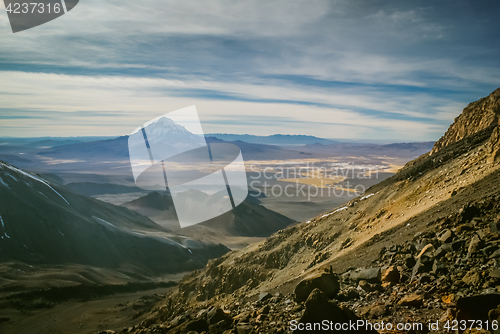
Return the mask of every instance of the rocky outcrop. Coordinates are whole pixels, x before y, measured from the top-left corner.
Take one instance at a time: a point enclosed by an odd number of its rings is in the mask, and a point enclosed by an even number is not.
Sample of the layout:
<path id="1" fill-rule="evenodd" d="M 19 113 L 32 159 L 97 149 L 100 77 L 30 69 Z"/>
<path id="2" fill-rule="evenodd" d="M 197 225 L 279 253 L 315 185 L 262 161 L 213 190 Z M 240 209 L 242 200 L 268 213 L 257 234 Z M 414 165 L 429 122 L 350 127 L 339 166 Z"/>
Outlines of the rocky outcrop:
<path id="1" fill-rule="evenodd" d="M 500 113 L 500 87 L 487 97 L 481 99 L 475 102 L 470 103 L 463 111 L 461 115 L 456 118 L 443 137 L 436 142 L 431 152 L 433 154 L 445 147 L 481 132 L 491 132 L 498 128 Z M 496 144 L 498 144 L 498 130 L 496 130 Z"/>
<path id="2" fill-rule="evenodd" d="M 492 132 L 491 136 L 488 143 L 487 142 L 486 146 L 490 155 L 488 162 L 495 162 L 499 160 L 500 156 L 500 119 L 497 125 Z"/>
<path id="3" fill-rule="evenodd" d="M 297 302 L 302 302 L 306 300 L 310 294 L 314 289 L 318 289 L 331 298 L 335 297 L 339 291 L 340 287 L 337 276 L 327 273 L 322 274 L 318 275 L 305 279 L 298 284 L 295 290 L 295 298 Z"/>

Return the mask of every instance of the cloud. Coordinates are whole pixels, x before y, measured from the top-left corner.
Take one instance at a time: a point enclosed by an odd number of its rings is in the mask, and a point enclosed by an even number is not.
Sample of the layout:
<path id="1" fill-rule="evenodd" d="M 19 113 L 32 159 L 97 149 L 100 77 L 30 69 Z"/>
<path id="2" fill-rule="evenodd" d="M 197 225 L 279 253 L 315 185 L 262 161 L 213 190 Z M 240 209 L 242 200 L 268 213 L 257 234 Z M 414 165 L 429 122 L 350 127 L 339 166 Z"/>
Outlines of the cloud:
<path id="1" fill-rule="evenodd" d="M 193 104 L 212 113 L 206 117 L 213 132 L 250 132 L 263 134 L 301 132 L 308 134 L 330 136 L 331 130 L 346 136 L 369 137 L 411 138 L 424 140 L 437 139 L 466 104 L 487 94 L 498 86 L 500 75 L 497 57 L 500 46 L 494 43 L 499 26 L 493 3 L 488 1 L 465 5 L 425 1 L 405 2 L 388 0 L 379 2 L 310 0 L 240 1 L 219 0 L 209 1 L 109 1 L 85 0 L 68 14 L 45 25 L 13 35 L 3 14 L 0 18 L 0 115 L 5 115 L 0 128 L 3 133 L 20 124 L 32 124 L 38 116 L 40 135 L 49 131 L 66 131 L 70 126 L 81 134 L 107 134 L 99 124 L 109 124 L 109 132 L 124 134 L 143 119 Z M 57 119 L 51 129 L 49 120 Z"/>
<path id="2" fill-rule="evenodd" d="M 19 121 L 30 126 L 36 121 L 40 134 L 48 134 L 47 131 L 65 131 L 69 128 L 93 135 L 128 134 L 139 124 L 164 113 L 195 103 L 204 121 L 209 127 L 209 132 L 231 132 L 240 129 L 262 134 L 271 134 L 276 132 L 330 136 L 333 128 L 338 136 L 363 137 L 363 131 L 375 132 L 383 130 L 396 137 L 403 135 L 415 138 L 434 135 L 433 128 L 429 115 L 408 112 L 402 109 L 405 102 L 381 99 L 376 94 L 361 96 L 357 89 L 332 94 L 327 91 L 307 91 L 291 86 L 278 85 L 222 84 L 218 82 L 194 81 L 187 82 L 154 78 L 139 78 L 108 76 L 96 77 L 17 72 L 3 72 L 2 77 L 10 83 L 0 96 L 1 114 L 19 115 Z M 207 90 L 235 95 L 233 99 L 209 98 L 202 96 L 194 96 L 191 92 L 194 86 L 199 91 Z M 383 115 L 378 112 L 367 112 L 367 107 L 394 111 Z M 434 116 L 434 123 L 439 123 L 440 117 Z M 23 99 L 13 98 L 24 93 Z M 188 91 L 183 94 L 180 87 L 184 87 Z M 357 128 L 358 132 L 351 132 L 352 128 Z"/>

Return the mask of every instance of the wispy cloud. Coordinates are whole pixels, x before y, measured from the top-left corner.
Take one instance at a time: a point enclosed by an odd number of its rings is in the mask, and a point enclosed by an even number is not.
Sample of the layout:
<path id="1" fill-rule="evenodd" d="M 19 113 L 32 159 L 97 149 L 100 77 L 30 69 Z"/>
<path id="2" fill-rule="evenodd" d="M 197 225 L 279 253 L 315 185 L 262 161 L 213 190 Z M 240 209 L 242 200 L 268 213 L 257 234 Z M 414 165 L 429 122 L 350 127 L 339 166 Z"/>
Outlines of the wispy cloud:
<path id="1" fill-rule="evenodd" d="M 210 132 L 299 133 L 330 137 L 392 138 L 403 140 L 436 140 L 466 104 L 483 96 L 500 85 L 499 57 L 500 45 L 495 42 L 500 26 L 496 17 L 499 7 L 493 2 L 444 4 L 429 1 L 403 2 L 390 0 L 374 3 L 364 1 L 288 0 L 237 2 L 226 0 L 202 1 L 108 1 L 84 0 L 68 14 L 48 24 L 17 34 L 11 34 L 5 15 L 0 16 L 0 82 L 0 132 L 12 135 L 59 135 L 69 131 L 92 135 L 125 134 L 148 118 L 196 103 Z"/>

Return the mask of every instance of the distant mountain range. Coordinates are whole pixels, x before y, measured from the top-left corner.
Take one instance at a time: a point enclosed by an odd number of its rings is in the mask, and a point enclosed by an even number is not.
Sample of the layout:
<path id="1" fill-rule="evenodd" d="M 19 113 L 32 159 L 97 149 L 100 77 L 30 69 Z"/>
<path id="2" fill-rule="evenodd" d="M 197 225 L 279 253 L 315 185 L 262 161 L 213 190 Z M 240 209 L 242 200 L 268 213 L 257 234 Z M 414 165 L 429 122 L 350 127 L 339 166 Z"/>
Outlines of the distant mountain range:
<path id="1" fill-rule="evenodd" d="M 97 159 L 129 159 L 128 140 L 128 136 L 122 136 L 117 138 L 87 142 L 83 142 L 72 144 L 58 146 L 40 151 L 38 153 L 39 155 L 60 159 L 69 158 L 81 158 L 90 160 Z"/>
<path id="2" fill-rule="evenodd" d="M 230 142 L 240 147 L 245 160 L 290 159 L 310 158 L 315 157 L 323 157 L 342 154 L 347 151 L 351 157 L 354 151 L 361 155 L 371 153 L 374 149 L 397 155 L 404 151 L 408 153 L 416 152 L 418 155 L 432 148 L 434 142 L 412 143 L 399 143 L 382 145 L 363 143 L 344 142 L 303 135 L 286 135 L 278 134 L 270 136 L 241 135 L 229 134 L 210 134 L 205 136 L 206 143 L 221 143 Z M 0 138 L 0 159 L 31 170 L 39 168 L 45 164 L 46 159 L 74 161 L 88 161 L 105 163 L 114 162 L 122 163 L 129 160 L 129 136 L 118 137 L 102 139 L 98 137 L 91 137 L 96 140 L 84 140 L 79 137 L 67 139 L 59 138 L 36 140 L 32 138 Z M 168 123 L 160 118 L 157 123 L 148 126 L 152 138 L 150 144 L 157 148 L 158 152 L 173 152 L 182 151 L 182 147 L 177 147 L 161 142 L 156 142 L 155 137 L 163 137 L 162 132 L 164 127 L 171 137 L 180 136 L 185 139 L 187 143 L 200 143 L 200 137 L 174 125 Z M 96 168 L 95 164 L 84 168 Z"/>
<path id="3" fill-rule="evenodd" d="M 73 144 L 58 146 L 38 151 L 38 154 L 45 157 L 55 159 L 81 159 L 89 161 L 93 160 L 110 161 L 129 159 L 128 136 L 116 137 L 118 138 L 88 142 L 84 142 Z M 245 159 L 264 158 L 267 156 L 284 159 L 287 158 L 298 157 L 298 153 L 294 151 L 289 151 L 274 145 L 250 143 L 239 140 L 230 142 L 240 147 Z M 229 141 L 211 137 L 205 137 L 207 143 L 223 143 Z M 175 152 L 178 148 L 168 145 L 161 151 Z M 5 160 L 11 161 L 9 158 Z"/>
<path id="4" fill-rule="evenodd" d="M 304 145 L 317 143 L 325 145 L 329 145 L 341 143 L 337 141 L 306 135 L 293 135 L 277 134 L 266 136 L 261 136 L 245 134 L 242 135 L 238 134 L 230 134 L 214 133 L 206 135 L 206 137 L 214 137 L 222 140 L 229 141 L 243 141 L 249 143 L 259 144 L 278 145 Z"/>
<path id="5" fill-rule="evenodd" d="M 33 148 L 52 147 L 64 145 L 73 144 L 84 142 L 89 142 L 116 138 L 116 136 L 86 136 L 82 137 L 38 137 L 28 138 L 6 137 L 0 137 L 0 142 L 6 145 L 29 147 Z"/>

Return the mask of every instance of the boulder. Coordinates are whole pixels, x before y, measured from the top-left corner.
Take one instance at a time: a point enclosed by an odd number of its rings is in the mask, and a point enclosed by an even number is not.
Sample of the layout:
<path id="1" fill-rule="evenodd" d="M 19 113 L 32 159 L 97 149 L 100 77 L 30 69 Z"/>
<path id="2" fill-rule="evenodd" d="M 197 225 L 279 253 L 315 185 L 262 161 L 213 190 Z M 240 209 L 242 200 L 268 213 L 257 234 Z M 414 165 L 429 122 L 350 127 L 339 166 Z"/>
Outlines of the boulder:
<path id="1" fill-rule="evenodd" d="M 223 334 L 224 332 L 232 327 L 230 323 L 228 323 L 224 320 L 221 321 L 215 324 L 211 324 L 209 327 L 209 333 L 212 334 Z"/>
<path id="2" fill-rule="evenodd" d="M 257 324 L 258 323 L 261 323 L 268 319 L 268 315 L 266 314 L 259 314 L 256 319 Z"/>
<path id="3" fill-rule="evenodd" d="M 489 258 L 491 259 L 500 257 L 500 249 L 498 249 L 492 253 Z"/>
<path id="4" fill-rule="evenodd" d="M 315 289 L 321 290 L 324 294 L 330 298 L 332 298 L 336 296 L 340 289 L 340 285 L 337 276 L 329 273 L 320 274 L 308 277 L 299 283 L 295 289 L 295 298 L 298 303 L 305 301 L 308 297 L 311 292 Z"/>
<path id="5" fill-rule="evenodd" d="M 262 302 L 270 299 L 273 297 L 270 293 L 266 292 L 262 293 L 260 293 L 258 299 L 258 300 Z"/>
<path id="6" fill-rule="evenodd" d="M 412 271 L 411 282 L 415 280 L 417 275 L 421 273 L 425 273 L 431 271 L 432 269 L 433 262 L 434 262 L 432 258 L 425 255 L 421 255 L 423 256 L 418 257 L 417 261 L 414 267 L 413 267 Z"/>
<path id="7" fill-rule="evenodd" d="M 474 270 L 470 270 L 462 279 L 462 281 L 466 284 L 470 286 L 477 286 L 480 284 L 481 280 L 481 276 L 478 272 Z"/>
<path id="8" fill-rule="evenodd" d="M 208 322 L 209 325 L 213 325 L 218 323 L 222 321 L 224 321 L 230 324 L 232 323 L 232 319 L 229 314 L 225 313 L 221 308 L 217 307 L 213 307 L 207 314 Z"/>
<path id="9" fill-rule="evenodd" d="M 360 297 L 360 295 L 358 291 L 355 287 L 351 286 L 350 286 L 343 290 L 338 294 L 337 298 L 341 299 L 342 300 L 349 300 L 356 299 Z"/>
<path id="10" fill-rule="evenodd" d="M 453 237 L 453 236 L 452 232 L 448 229 L 445 229 L 437 234 L 437 239 L 442 243 L 446 243 L 451 241 Z"/>
<path id="11" fill-rule="evenodd" d="M 476 235 L 474 235 L 471 240 L 469 244 L 467 258 L 468 258 L 479 250 L 481 241 L 479 237 Z"/>
<path id="12" fill-rule="evenodd" d="M 361 268 L 350 272 L 350 279 L 354 281 L 359 282 L 360 280 L 364 280 L 371 283 L 380 283 L 381 281 L 381 271 L 380 267 L 375 267 L 373 268 Z"/>
<path id="13" fill-rule="evenodd" d="M 237 323 L 248 323 L 251 317 L 251 312 L 247 311 L 239 314 L 234 317 L 233 318 L 234 322 Z"/>
<path id="14" fill-rule="evenodd" d="M 500 220 L 496 219 L 489 222 L 489 228 L 491 233 L 495 233 L 500 232 Z"/>
<path id="15" fill-rule="evenodd" d="M 414 293 L 404 296 L 398 303 L 398 305 L 405 306 L 417 307 L 421 307 L 423 304 L 423 296 L 419 294 Z"/>
<path id="16" fill-rule="evenodd" d="M 431 275 L 427 273 L 421 274 L 418 280 L 421 284 L 427 284 L 435 280 L 434 276 Z"/>
<path id="17" fill-rule="evenodd" d="M 416 262 L 416 261 L 412 255 L 410 254 L 406 254 L 404 261 L 407 268 L 413 268 L 415 266 Z"/>
<path id="18" fill-rule="evenodd" d="M 206 320 L 207 319 L 208 309 L 203 309 L 201 310 L 197 313 L 196 318 L 201 318 Z"/>
<path id="19" fill-rule="evenodd" d="M 438 260 L 436 259 L 433 264 L 432 269 L 432 271 L 437 275 L 447 274 L 448 270 L 447 266 L 442 263 Z"/>
<path id="20" fill-rule="evenodd" d="M 388 314 L 388 306 L 384 304 L 378 303 L 376 303 L 378 304 L 361 307 L 359 311 L 359 315 L 363 317 L 363 318 L 376 319 L 380 318 Z"/>
<path id="21" fill-rule="evenodd" d="M 476 295 L 468 297 L 464 297 L 457 300 L 456 304 L 457 312 L 457 320 L 484 320 L 482 321 L 488 320 L 488 315 L 489 311 L 496 308 L 500 303 L 500 294 L 496 293 L 490 293 L 486 294 Z"/>
<path id="22" fill-rule="evenodd" d="M 390 267 L 386 269 L 381 277 L 382 284 L 383 283 L 398 283 L 400 279 L 400 274 L 396 266 L 390 266 Z"/>
<path id="23" fill-rule="evenodd" d="M 191 320 L 191 318 L 189 314 L 183 314 L 176 317 L 171 321 L 171 325 L 173 326 L 177 326 L 187 322 L 187 321 Z"/>
<path id="24" fill-rule="evenodd" d="M 271 309 L 272 308 L 268 305 L 266 305 L 259 310 L 259 314 L 269 314 L 269 313 Z"/>
<path id="25" fill-rule="evenodd" d="M 373 290 L 371 286 L 371 284 L 364 280 L 360 280 L 358 284 L 359 288 L 363 289 L 366 292 L 372 292 Z"/>
<path id="26" fill-rule="evenodd" d="M 442 244 L 434 253 L 434 257 L 438 259 L 444 256 L 448 253 L 453 252 L 453 248 L 451 244 Z"/>
<path id="27" fill-rule="evenodd" d="M 300 331 L 298 330 L 293 333 L 318 333 L 323 332 L 322 330 L 317 328 L 315 329 L 311 327 L 315 323 L 319 324 L 326 320 L 332 327 L 336 324 L 356 323 L 359 318 L 349 309 L 339 307 L 336 303 L 332 301 L 322 292 L 318 289 L 314 289 L 309 296 L 305 304 L 305 309 L 304 313 L 300 319 L 298 324 L 303 324 L 303 326 L 309 325 L 309 326 Z M 334 329 L 333 332 L 348 333 L 378 333 L 375 331 L 368 331 L 364 329 L 350 331 L 348 330 L 340 330 L 336 331 Z"/>
<path id="28" fill-rule="evenodd" d="M 243 324 L 239 324 L 236 326 L 237 332 L 239 334 L 249 334 L 254 333 L 253 328 L 251 325 L 242 323 Z"/>
<path id="29" fill-rule="evenodd" d="M 202 333 L 203 331 L 208 332 L 209 328 L 207 321 L 204 319 L 200 318 L 200 319 L 190 321 L 184 326 L 183 331 L 184 332 L 189 332 L 193 331 L 195 332 Z"/>
<path id="30" fill-rule="evenodd" d="M 382 292 L 383 290 L 380 284 L 372 283 L 367 282 L 367 281 L 362 280 L 360 281 L 358 286 L 366 292 L 370 293 L 368 292 L 378 291 Z"/>
<path id="31" fill-rule="evenodd" d="M 492 278 L 496 279 L 500 279 L 500 269 L 493 269 L 492 271 L 491 269 L 489 276 Z"/>

